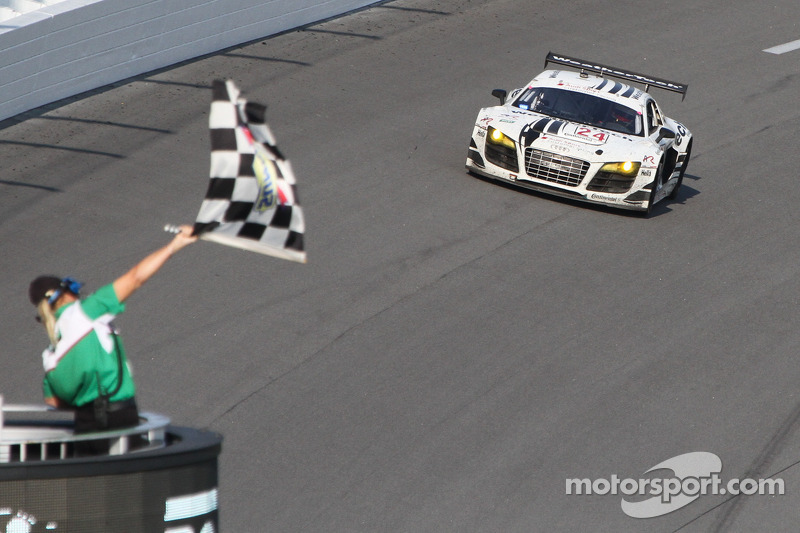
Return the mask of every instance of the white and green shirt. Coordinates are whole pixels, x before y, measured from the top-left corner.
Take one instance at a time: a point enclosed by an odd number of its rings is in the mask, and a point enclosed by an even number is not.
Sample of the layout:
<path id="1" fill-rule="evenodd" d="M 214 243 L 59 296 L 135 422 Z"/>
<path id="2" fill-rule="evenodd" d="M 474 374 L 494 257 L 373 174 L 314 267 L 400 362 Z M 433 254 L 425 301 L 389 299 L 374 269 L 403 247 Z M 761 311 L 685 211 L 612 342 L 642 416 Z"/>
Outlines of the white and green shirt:
<path id="1" fill-rule="evenodd" d="M 119 374 L 118 350 L 123 364 L 123 384 L 110 401 L 117 401 L 133 398 L 135 394 L 135 387 L 120 338 L 116 337 L 110 324 L 114 317 L 124 311 L 125 307 L 117 297 L 112 284 L 108 284 L 84 299 L 59 308 L 56 312 L 56 334 L 59 340 L 56 346 L 46 349 L 43 353 L 44 370 L 43 391 L 45 397 L 56 397 L 72 406 L 81 406 L 91 402 L 98 397 L 98 378 L 102 394 L 107 394 L 117 388 Z"/>

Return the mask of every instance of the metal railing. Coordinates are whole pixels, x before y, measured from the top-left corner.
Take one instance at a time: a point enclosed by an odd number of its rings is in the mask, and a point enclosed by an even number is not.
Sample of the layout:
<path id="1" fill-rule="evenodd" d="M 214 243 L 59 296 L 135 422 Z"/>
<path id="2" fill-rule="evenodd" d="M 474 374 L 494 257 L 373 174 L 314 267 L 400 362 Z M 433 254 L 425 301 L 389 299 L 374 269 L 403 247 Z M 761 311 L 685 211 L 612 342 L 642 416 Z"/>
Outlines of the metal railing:
<path id="1" fill-rule="evenodd" d="M 37 461 L 60 460 L 81 456 L 75 452 L 77 443 L 85 443 L 89 441 L 105 441 L 108 445 L 108 456 L 115 456 L 161 448 L 167 446 L 167 428 L 170 422 L 169 418 L 155 413 L 139 412 L 140 423 L 136 427 L 92 433 L 73 434 L 72 411 L 60 410 L 44 405 L 4 404 L 2 395 L 0 397 L 0 464 Z"/>

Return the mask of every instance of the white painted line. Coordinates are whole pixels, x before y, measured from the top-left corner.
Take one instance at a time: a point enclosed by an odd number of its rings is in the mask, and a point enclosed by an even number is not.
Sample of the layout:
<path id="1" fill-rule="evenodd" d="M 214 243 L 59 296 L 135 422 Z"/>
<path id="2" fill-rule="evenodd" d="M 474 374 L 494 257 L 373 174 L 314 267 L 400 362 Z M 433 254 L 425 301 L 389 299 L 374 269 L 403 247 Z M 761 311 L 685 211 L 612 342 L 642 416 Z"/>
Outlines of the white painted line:
<path id="1" fill-rule="evenodd" d="M 800 49 L 800 40 L 790 42 L 770 48 L 763 50 L 763 52 L 771 53 L 778 55 L 799 49 Z"/>

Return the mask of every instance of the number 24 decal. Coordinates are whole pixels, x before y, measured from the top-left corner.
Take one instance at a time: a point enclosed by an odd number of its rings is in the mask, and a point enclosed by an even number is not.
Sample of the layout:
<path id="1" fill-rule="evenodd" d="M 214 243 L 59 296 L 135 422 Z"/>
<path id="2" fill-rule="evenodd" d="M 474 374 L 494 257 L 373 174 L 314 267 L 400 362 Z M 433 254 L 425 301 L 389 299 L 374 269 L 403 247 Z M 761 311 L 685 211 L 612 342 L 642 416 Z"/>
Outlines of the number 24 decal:
<path id="1" fill-rule="evenodd" d="M 587 137 L 591 137 L 596 139 L 600 141 L 605 141 L 607 137 L 607 134 L 602 132 L 598 132 L 589 128 L 581 127 L 576 129 L 576 135 Z"/>

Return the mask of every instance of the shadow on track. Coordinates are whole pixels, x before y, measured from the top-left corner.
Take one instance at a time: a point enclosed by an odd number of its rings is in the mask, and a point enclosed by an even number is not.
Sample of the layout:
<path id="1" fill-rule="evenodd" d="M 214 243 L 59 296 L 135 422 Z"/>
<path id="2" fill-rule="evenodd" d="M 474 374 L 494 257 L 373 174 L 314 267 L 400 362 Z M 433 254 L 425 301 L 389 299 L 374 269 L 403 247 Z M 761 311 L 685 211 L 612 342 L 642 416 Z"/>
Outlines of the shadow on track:
<path id="1" fill-rule="evenodd" d="M 684 205 L 686 201 L 700 194 L 698 190 L 686 185 L 686 179 L 698 180 L 702 178 L 687 173 L 684 177 L 684 181 L 675 200 L 664 199 L 656 205 L 648 217 L 643 211 L 638 211 L 618 208 L 550 194 L 490 178 L 467 171 L 466 176 L 480 180 L 486 183 L 533 196 L 550 201 L 554 201 L 581 208 L 588 209 L 613 215 L 631 218 L 646 218 L 650 219 L 671 211 L 671 205 Z"/>

